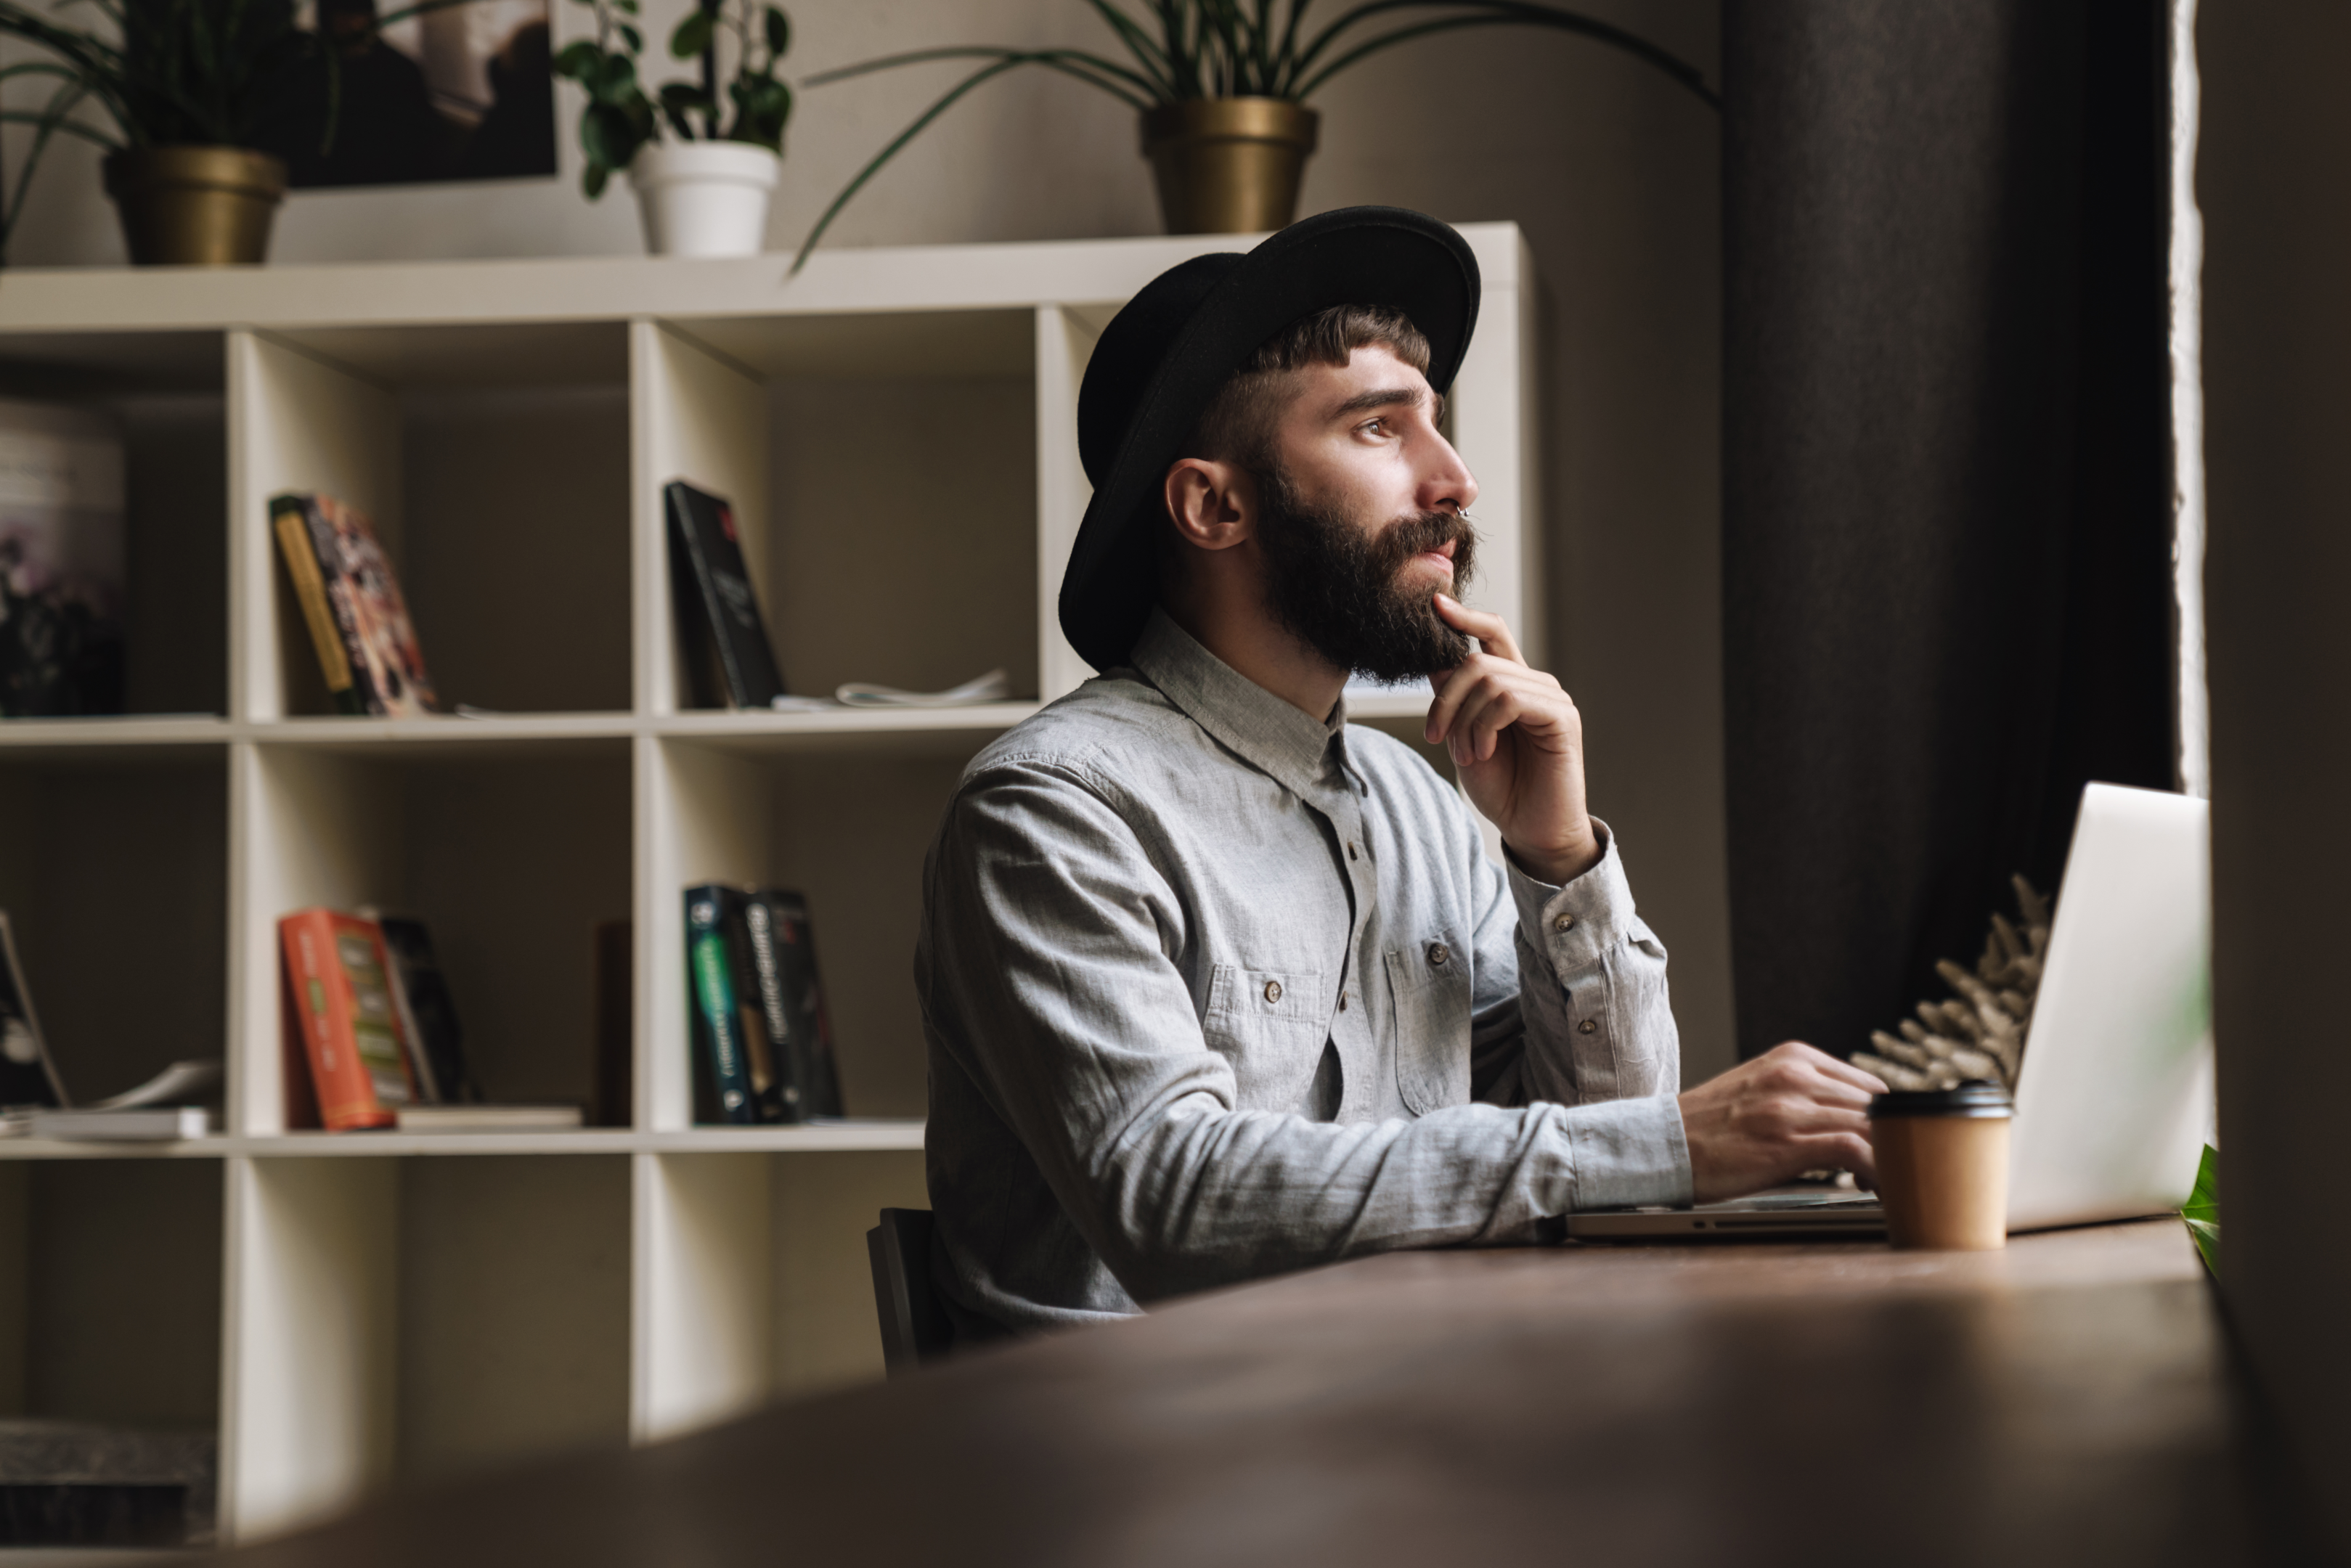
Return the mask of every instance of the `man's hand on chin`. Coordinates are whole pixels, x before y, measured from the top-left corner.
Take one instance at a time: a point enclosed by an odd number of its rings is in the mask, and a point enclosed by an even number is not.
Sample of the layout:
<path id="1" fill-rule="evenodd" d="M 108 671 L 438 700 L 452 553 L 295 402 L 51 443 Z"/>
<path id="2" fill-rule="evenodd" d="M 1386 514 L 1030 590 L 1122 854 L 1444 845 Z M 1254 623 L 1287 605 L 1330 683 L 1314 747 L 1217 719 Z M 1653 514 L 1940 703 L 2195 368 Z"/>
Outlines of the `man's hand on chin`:
<path id="1" fill-rule="evenodd" d="M 1811 1046 L 1791 1040 L 1678 1096 L 1697 1203 L 1718 1202 L 1786 1182 L 1806 1170 L 1839 1168 L 1853 1171 L 1863 1185 L 1875 1187 L 1876 1175 L 1865 1112 L 1871 1097 L 1887 1088 L 1879 1079 Z"/>
<path id="2" fill-rule="evenodd" d="M 1429 677 L 1435 696 L 1423 734 L 1429 744 L 1446 744 L 1471 804 L 1499 829 L 1506 844 L 1529 873 L 1552 884 L 1564 884 L 1598 862 L 1603 851 L 1587 812 L 1580 715 L 1554 676 L 1529 667 L 1501 617 L 1470 610 L 1442 592 L 1432 602 L 1445 623 L 1479 642 L 1480 649 L 1454 669 Z"/>

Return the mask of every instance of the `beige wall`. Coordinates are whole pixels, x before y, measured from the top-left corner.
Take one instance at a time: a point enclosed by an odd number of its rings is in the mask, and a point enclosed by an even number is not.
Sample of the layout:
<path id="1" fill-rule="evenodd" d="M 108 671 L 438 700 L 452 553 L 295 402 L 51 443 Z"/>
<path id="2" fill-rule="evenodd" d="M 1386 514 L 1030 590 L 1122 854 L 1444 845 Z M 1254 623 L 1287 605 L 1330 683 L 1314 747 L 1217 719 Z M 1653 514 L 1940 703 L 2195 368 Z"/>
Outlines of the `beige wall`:
<path id="1" fill-rule="evenodd" d="M 1718 121 L 1712 111 L 1647 68 L 1580 39 L 1508 29 L 1426 41 L 1370 62 L 1322 94 L 1322 149 L 1309 170 L 1305 210 L 1373 201 L 1416 206 L 1455 220 L 1515 219 L 1528 233 L 1540 274 L 1552 658 L 1586 714 L 1595 807 L 1621 833 L 1645 915 L 1670 946 L 1689 1078 L 1727 1066 L 1732 1054 L 1721 776 L 1718 567 L 1719 340 Z M 841 246 L 1113 235 L 1155 232 L 1158 221 L 1129 110 L 1081 85 L 1039 73 L 990 84 L 948 113 L 850 207 L 832 236 Z M 623 189 L 591 206 L 565 181 L 295 196 L 286 208 L 274 254 L 278 260 L 628 252 L 638 248 L 632 204 Z M 1105 45 L 1107 33 L 1077 0 L 798 0 L 792 75 L 926 43 Z M 954 78 L 954 66 L 937 67 L 806 93 L 791 134 L 769 245 L 789 247 L 857 165 Z M 119 262 L 121 247 L 87 150 L 67 145 L 44 172 L 11 257 L 18 266 Z M 1605 0 L 1589 7 L 1716 71 L 1717 0 Z M 680 0 L 647 0 L 651 32 L 664 33 Z M 583 28 L 586 8 L 559 0 L 560 37 Z"/>

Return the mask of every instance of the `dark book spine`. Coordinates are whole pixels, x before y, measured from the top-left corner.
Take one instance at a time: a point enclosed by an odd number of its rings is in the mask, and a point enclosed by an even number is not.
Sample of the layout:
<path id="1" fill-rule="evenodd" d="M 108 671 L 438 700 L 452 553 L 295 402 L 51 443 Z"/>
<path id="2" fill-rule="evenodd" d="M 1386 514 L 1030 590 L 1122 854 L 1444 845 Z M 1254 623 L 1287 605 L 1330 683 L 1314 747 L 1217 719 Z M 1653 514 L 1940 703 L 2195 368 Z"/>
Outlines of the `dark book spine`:
<path id="1" fill-rule="evenodd" d="M 685 551 L 701 612 L 731 704 L 740 709 L 764 709 L 785 690 L 743 558 L 730 507 L 723 500 L 674 479 L 664 487 L 664 508 L 674 541 Z"/>
<path id="2" fill-rule="evenodd" d="M 633 1052 L 632 924 L 626 920 L 601 922 L 593 931 L 596 1058 L 595 1125 L 610 1127 L 630 1127 L 633 1121 Z"/>
<path id="3" fill-rule="evenodd" d="M 837 1060 L 815 951 L 812 925 L 805 897 L 797 892 L 777 889 L 760 895 L 774 915 L 787 999 L 793 1025 L 806 1043 L 809 1063 L 808 1115 L 837 1118 L 845 1115 Z"/>
<path id="4" fill-rule="evenodd" d="M 726 905 L 735 890 L 707 883 L 686 891 L 686 943 L 692 1005 L 690 1009 L 696 1056 L 706 1061 L 715 1120 L 734 1124 L 755 1124 L 759 1118 L 744 1048 L 726 931 Z"/>
<path id="5" fill-rule="evenodd" d="M 725 926 L 738 1030 L 758 1119 L 764 1124 L 787 1121 L 783 1077 L 762 1007 L 750 929 L 753 894 L 738 890 L 725 901 Z"/>
<path id="6" fill-rule="evenodd" d="M 674 621 L 676 628 L 678 649 L 691 701 L 698 708 L 723 708 L 728 706 L 728 684 L 721 668 L 716 630 L 712 624 L 709 601 L 688 525 L 677 498 L 670 496 L 665 502 Z"/>
<path id="7" fill-rule="evenodd" d="M 463 1031 L 455 1004 L 426 926 L 420 920 L 401 916 L 382 916 L 378 921 L 392 967 L 405 1020 L 413 1026 L 413 1040 L 420 1081 L 425 1087 L 427 1103 L 456 1103 L 478 1101 L 480 1096 L 468 1073 L 463 1049 Z"/>
<path id="8" fill-rule="evenodd" d="M 744 917 L 751 983 L 777 1075 L 775 1120 L 795 1124 L 807 1120 L 813 1099 L 810 1092 L 812 1064 L 804 1032 L 793 1020 L 789 1004 L 774 910 L 764 894 L 753 894 L 744 901 Z"/>

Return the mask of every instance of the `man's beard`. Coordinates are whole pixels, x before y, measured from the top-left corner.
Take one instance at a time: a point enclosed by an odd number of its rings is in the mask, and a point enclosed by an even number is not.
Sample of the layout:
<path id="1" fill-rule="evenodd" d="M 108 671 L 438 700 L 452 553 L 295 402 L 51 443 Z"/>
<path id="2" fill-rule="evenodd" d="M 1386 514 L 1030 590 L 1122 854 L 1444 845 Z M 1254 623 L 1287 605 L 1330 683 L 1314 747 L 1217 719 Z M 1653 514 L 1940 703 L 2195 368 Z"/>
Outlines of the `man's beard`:
<path id="1" fill-rule="evenodd" d="M 1437 591 L 1458 597 L 1472 573 L 1476 532 L 1465 514 L 1456 511 L 1425 513 L 1400 517 L 1374 531 L 1341 512 L 1306 503 L 1278 465 L 1257 475 L 1260 517 L 1258 538 L 1266 559 L 1268 605 L 1280 624 L 1336 666 L 1389 685 L 1448 670 L 1463 663 L 1472 651 L 1471 640 L 1439 619 L 1431 601 Z M 1404 569 L 1416 556 L 1451 541 L 1455 545 L 1452 579 L 1440 589 L 1409 585 L 1401 580 Z"/>

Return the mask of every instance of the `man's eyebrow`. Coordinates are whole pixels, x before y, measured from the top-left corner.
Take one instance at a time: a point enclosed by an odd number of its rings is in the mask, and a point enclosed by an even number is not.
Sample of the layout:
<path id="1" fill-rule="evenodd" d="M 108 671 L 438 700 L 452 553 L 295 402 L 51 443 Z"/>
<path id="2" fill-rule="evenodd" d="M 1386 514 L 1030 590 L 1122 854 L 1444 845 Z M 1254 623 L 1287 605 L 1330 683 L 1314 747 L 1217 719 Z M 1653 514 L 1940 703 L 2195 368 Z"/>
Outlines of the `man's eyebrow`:
<path id="1" fill-rule="evenodd" d="M 1333 410 L 1331 417 L 1335 420 L 1385 407 L 1419 404 L 1427 394 L 1423 389 L 1399 386 L 1368 391 L 1343 402 Z"/>

